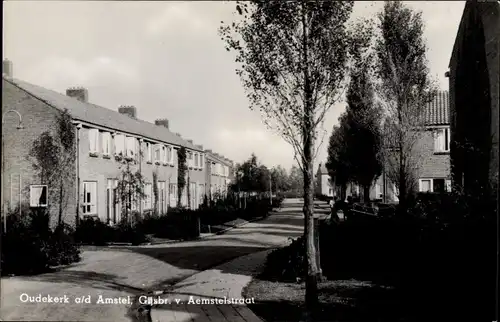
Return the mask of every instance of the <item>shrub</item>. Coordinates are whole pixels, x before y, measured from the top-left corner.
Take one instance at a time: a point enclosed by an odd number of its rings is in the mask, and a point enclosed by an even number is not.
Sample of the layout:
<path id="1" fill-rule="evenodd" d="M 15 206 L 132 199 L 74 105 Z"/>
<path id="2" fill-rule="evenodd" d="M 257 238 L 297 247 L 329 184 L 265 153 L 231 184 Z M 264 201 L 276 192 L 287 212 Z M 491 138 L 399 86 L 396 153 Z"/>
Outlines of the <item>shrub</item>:
<path id="1" fill-rule="evenodd" d="M 132 245 L 138 245 L 149 241 L 149 239 L 146 235 L 142 227 L 140 220 L 136 218 L 135 222 L 130 222 L 123 220 L 114 228 L 115 236 L 113 241 L 115 242 L 132 243 Z"/>
<path id="2" fill-rule="evenodd" d="M 44 209 L 36 209 L 38 210 L 25 211 L 19 216 L 16 212 L 7 215 L 7 232 L 2 235 L 2 245 L 1 249 L 2 257 L 2 274 L 28 274 L 44 272 L 51 266 L 66 265 L 80 260 L 80 252 L 72 237 L 72 231 L 64 225 L 59 226 L 53 232 L 49 227 L 49 213 Z"/>
<path id="3" fill-rule="evenodd" d="M 302 236 L 294 240 L 292 238 L 292 243 L 285 247 L 274 250 L 268 255 L 266 265 L 262 274 L 262 276 L 272 281 L 295 282 L 299 279 L 302 279 L 305 275 L 306 262 L 305 251 L 305 240 Z"/>
<path id="4" fill-rule="evenodd" d="M 170 208 L 167 214 L 158 218 L 156 223 L 157 229 L 155 233 L 155 237 L 174 239 L 180 239 L 187 240 L 194 239 L 199 237 L 198 221 L 199 211 L 190 210 L 185 208 Z"/>
<path id="5" fill-rule="evenodd" d="M 106 245 L 110 242 L 113 242 L 115 238 L 115 232 L 113 228 L 99 220 L 98 218 L 88 217 L 80 220 L 76 229 L 75 234 L 75 240 L 80 243 L 90 245 L 102 246 Z"/>
<path id="6" fill-rule="evenodd" d="M 51 237 L 49 256 L 50 260 L 49 263 L 51 266 L 66 265 L 76 262 L 78 262 L 81 260 L 79 247 L 75 242 L 74 235 L 75 230 L 70 226 L 64 223 L 62 223 L 56 227 Z"/>

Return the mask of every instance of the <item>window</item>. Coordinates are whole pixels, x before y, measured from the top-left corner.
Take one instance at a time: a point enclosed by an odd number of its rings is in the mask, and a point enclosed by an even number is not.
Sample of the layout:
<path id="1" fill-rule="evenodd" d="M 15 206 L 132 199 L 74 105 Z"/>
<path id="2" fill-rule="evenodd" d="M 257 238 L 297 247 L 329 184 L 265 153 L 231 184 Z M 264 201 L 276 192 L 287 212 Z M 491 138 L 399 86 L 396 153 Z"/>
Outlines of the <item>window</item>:
<path id="1" fill-rule="evenodd" d="M 48 186 L 46 185 L 30 185 L 30 207 L 47 207 L 48 205 Z"/>
<path id="2" fill-rule="evenodd" d="M 174 155 L 175 151 L 173 147 L 171 146 L 169 147 L 170 151 L 170 157 L 169 161 L 172 166 L 174 163 Z"/>
<path id="3" fill-rule="evenodd" d="M 435 152 L 449 152 L 450 148 L 450 129 L 448 128 L 442 128 L 444 129 L 439 129 L 434 132 L 434 148 Z"/>
<path id="4" fill-rule="evenodd" d="M 83 195 L 82 202 L 83 214 L 89 215 L 93 215 L 97 213 L 97 206 L 96 208 L 97 202 L 97 182 L 93 181 L 94 182 L 88 181 L 84 181 L 83 184 Z"/>
<path id="5" fill-rule="evenodd" d="M 451 180 L 449 180 L 442 178 L 437 178 L 433 179 L 420 179 L 419 182 L 419 191 L 422 192 L 437 192 L 435 193 L 450 192 L 451 190 Z"/>
<path id="6" fill-rule="evenodd" d="M 171 146 L 167 146 L 166 149 L 166 156 L 165 163 L 169 164 L 172 163 L 172 148 Z"/>
<path id="7" fill-rule="evenodd" d="M 114 140 L 115 142 L 115 155 L 124 155 L 125 149 L 125 136 L 120 134 L 116 135 Z"/>
<path id="8" fill-rule="evenodd" d="M 151 143 L 147 142 L 146 143 L 146 162 L 151 163 L 152 161 L 152 147 Z"/>
<path id="9" fill-rule="evenodd" d="M 194 168 L 198 168 L 199 167 L 198 160 L 198 153 L 194 153 Z"/>
<path id="10" fill-rule="evenodd" d="M 154 159 L 155 163 L 157 163 L 159 164 L 161 160 L 161 145 L 155 145 L 154 150 Z"/>
<path id="11" fill-rule="evenodd" d="M 452 188 L 451 190 L 451 180 L 446 180 L 445 183 L 445 189 L 447 192 L 451 192 Z"/>
<path id="12" fill-rule="evenodd" d="M 134 158 L 136 155 L 136 149 L 137 139 L 133 137 L 127 137 L 126 139 L 127 145 L 126 156 L 132 158 Z"/>
<path id="13" fill-rule="evenodd" d="M 144 203 L 144 209 L 147 210 L 151 209 L 152 207 L 152 184 L 150 183 L 146 183 L 144 186 L 144 196 L 145 194 Z"/>
<path id="14" fill-rule="evenodd" d="M 97 129 L 89 129 L 89 153 L 94 154 L 96 154 L 98 151 L 98 146 L 99 130 Z"/>
<path id="15" fill-rule="evenodd" d="M 422 192 L 432 192 L 432 180 L 430 179 L 420 179 L 419 184 L 419 191 Z"/>
<path id="16" fill-rule="evenodd" d="M 159 197 L 158 204 L 158 210 L 160 214 L 164 214 L 167 213 L 167 197 L 166 182 L 164 181 L 158 181 L 158 199 Z"/>
<path id="17" fill-rule="evenodd" d="M 103 155 L 108 156 L 111 154 L 111 134 L 108 132 L 102 132 L 102 151 Z"/>
<path id="18" fill-rule="evenodd" d="M 204 169 L 204 155 L 202 154 L 200 154 L 200 169 Z"/>
<path id="19" fill-rule="evenodd" d="M 193 166 L 193 153 L 191 152 L 187 152 L 188 165 L 191 169 Z"/>
<path id="20" fill-rule="evenodd" d="M 169 187 L 170 200 L 170 204 L 174 206 L 174 208 L 177 204 L 177 184 L 170 184 Z"/>

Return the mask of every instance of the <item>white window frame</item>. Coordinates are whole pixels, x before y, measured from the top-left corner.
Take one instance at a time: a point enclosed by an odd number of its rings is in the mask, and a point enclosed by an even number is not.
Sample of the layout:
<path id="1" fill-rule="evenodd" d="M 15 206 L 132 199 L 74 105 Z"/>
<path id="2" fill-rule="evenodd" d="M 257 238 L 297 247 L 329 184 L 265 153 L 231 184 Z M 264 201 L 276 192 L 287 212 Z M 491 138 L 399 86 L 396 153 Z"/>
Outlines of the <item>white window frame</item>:
<path id="1" fill-rule="evenodd" d="M 89 153 L 94 155 L 98 153 L 99 149 L 99 130 L 97 129 L 92 128 L 88 130 L 89 144 Z"/>
<path id="2" fill-rule="evenodd" d="M 145 142 L 146 146 L 146 162 L 148 163 L 152 163 L 152 144 L 149 142 Z"/>
<path id="3" fill-rule="evenodd" d="M 30 207 L 37 207 L 44 208 L 48 207 L 48 185 L 30 185 Z M 34 201 L 35 199 L 35 190 L 37 189 L 41 189 L 39 196 L 37 197 L 39 201 L 42 195 L 43 191 L 44 187 L 46 191 L 45 196 L 45 201 L 44 205 Z"/>
<path id="4" fill-rule="evenodd" d="M 188 153 L 189 157 L 189 166 L 191 169 L 194 168 L 194 153 L 193 151 L 189 151 Z"/>
<path id="5" fill-rule="evenodd" d="M 430 191 L 428 191 L 434 193 L 434 180 L 444 180 L 444 184 L 445 184 L 444 188 L 446 192 L 451 192 L 451 181 L 450 179 L 442 178 L 420 178 L 419 181 L 419 192 L 423 192 L 422 189 L 422 182 L 425 181 L 430 181 Z"/>
<path id="6" fill-rule="evenodd" d="M 450 127 L 446 127 L 444 128 L 435 129 L 433 133 L 434 145 L 434 152 L 442 153 L 445 152 L 449 152 L 450 150 L 450 141 L 451 143 L 450 136 Z"/>
<path id="7" fill-rule="evenodd" d="M 101 133 L 102 143 L 102 152 L 103 156 L 110 156 L 111 154 L 111 133 L 109 132 L 105 132 L 105 131 Z"/>
<path id="8" fill-rule="evenodd" d="M 173 146 L 169 146 L 170 154 L 169 164 L 173 166 L 174 164 L 174 156 L 175 150 Z"/>
<path id="9" fill-rule="evenodd" d="M 116 134 L 114 138 L 114 143 L 115 147 L 114 151 L 115 155 L 116 156 L 120 155 L 125 156 L 125 135 L 121 134 Z"/>
<path id="10" fill-rule="evenodd" d="M 97 197 L 98 199 L 97 192 L 97 181 L 83 181 L 82 186 L 82 192 L 83 200 L 81 200 L 82 212 L 83 215 L 96 215 L 97 213 L 97 201 L 98 203 Z M 86 191 L 87 193 L 89 189 L 91 194 L 90 202 L 86 202 Z M 90 206 L 90 210 L 86 210 L 88 206 Z"/>
<path id="11" fill-rule="evenodd" d="M 126 138 L 126 156 L 129 158 L 135 158 L 137 153 L 137 138 L 128 136 Z"/>
<path id="12" fill-rule="evenodd" d="M 154 151 L 153 152 L 154 156 L 154 161 L 156 164 L 160 164 L 161 160 L 161 146 L 160 144 L 156 144 L 154 147 Z"/>
<path id="13" fill-rule="evenodd" d="M 145 183 L 144 186 L 144 193 L 145 197 L 143 200 L 143 208 L 144 210 L 148 210 L 152 209 L 152 183 Z"/>
<path id="14" fill-rule="evenodd" d="M 429 187 L 430 187 L 429 191 L 426 192 L 433 192 L 434 191 L 433 186 L 433 178 L 422 178 L 420 179 L 419 180 L 419 192 L 424 192 L 426 191 L 423 191 L 423 187 L 423 182 L 425 181 L 429 181 L 430 183 Z"/>

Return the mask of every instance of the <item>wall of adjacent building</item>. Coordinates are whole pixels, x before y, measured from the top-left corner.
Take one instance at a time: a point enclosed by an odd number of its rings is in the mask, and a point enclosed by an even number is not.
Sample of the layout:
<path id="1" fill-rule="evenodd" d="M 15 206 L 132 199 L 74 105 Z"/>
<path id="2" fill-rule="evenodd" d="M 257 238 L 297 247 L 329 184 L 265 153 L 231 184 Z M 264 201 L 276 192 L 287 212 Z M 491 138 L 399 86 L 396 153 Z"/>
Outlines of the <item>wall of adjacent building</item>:
<path id="1" fill-rule="evenodd" d="M 29 207 L 30 195 L 30 185 L 37 185 L 42 183 L 38 174 L 33 167 L 33 159 L 30 151 L 34 141 L 39 138 L 43 132 L 48 131 L 54 135 L 56 120 L 60 112 L 56 109 L 37 99 L 9 82 L 2 80 L 2 115 L 5 115 L 2 131 L 2 156 L 3 160 L 2 173 L 2 203 L 3 207 L 2 211 L 16 208 L 21 203 Z M 68 202 L 63 212 L 63 220 L 68 223 L 74 223 L 76 212 L 76 189 L 73 189 L 75 183 L 71 181 L 67 183 L 69 193 Z M 55 187 L 49 187 L 49 201 L 51 212 L 51 225 L 53 226 L 57 223 L 59 210 L 58 203 L 51 202 L 50 195 L 55 192 Z M 21 113 L 23 129 L 16 129 L 19 123 L 19 117 L 13 112 L 5 113 L 11 109 Z"/>

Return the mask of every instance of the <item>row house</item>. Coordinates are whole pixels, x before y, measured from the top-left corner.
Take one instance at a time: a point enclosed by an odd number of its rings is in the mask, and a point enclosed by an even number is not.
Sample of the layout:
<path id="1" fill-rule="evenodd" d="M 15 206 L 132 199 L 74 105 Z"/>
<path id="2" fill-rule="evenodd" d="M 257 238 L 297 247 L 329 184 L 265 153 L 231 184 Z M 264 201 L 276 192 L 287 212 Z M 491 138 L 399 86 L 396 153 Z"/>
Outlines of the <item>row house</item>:
<path id="1" fill-rule="evenodd" d="M 427 104 L 424 114 L 424 121 L 423 130 L 416 143 L 415 147 L 418 163 L 415 170 L 416 180 L 416 184 L 415 189 L 419 192 L 438 192 L 451 191 L 450 149 L 450 122 L 449 95 L 448 91 L 438 91 L 432 101 Z M 383 173 L 376 181 L 370 193 L 370 199 L 384 199 L 389 202 L 398 202 L 398 190 L 395 183 L 391 182 Z"/>
<path id="2" fill-rule="evenodd" d="M 12 78 L 12 63 L 4 60 L 2 83 L 2 212 L 6 213 L 21 205 L 32 207 L 49 207 L 52 214 L 51 223 L 55 223 L 59 209 L 64 204 L 63 220 L 70 224 L 85 216 L 97 217 L 111 225 L 121 220 L 121 203 L 116 190 L 126 161 L 133 172 L 139 171 L 144 179 L 145 199 L 132 201 L 132 209 L 142 214 L 152 211 L 156 203 L 158 213 L 167 213 L 168 207 L 175 207 L 178 202 L 178 150 L 183 146 L 187 152 L 187 184 L 180 204 L 195 209 L 202 203 L 207 187 L 207 163 L 206 154 L 202 147 L 169 130 L 169 120 L 159 118 L 154 124 L 138 119 L 136 106 L 120 106 L 117 112 L 88 102 L 88 91 L 84 88 L 71 88 L 66 91 L 66 95 L 16 79 Z M 40 170 L 34 168 L 31 148 L 45 131 L 55 135 L 57 130 L 56 121 L 63 111 L 69 112 L 76 141 L 75 163 L 71 165 L 74 177 L 66 182 L 68 194 L 65 203 L 55 202 L 57 189 L 41 181 Z"/>
<path id="3" fill-rule="evenodd" d="M 416 153 L 418 153 L 418 164 L 415 170 L 417 180 L 415 189 L 420 192 L 430 192 L 451 191 L 450 148 L 451 139 L 450 126 L 450 120 L 449 95 L 448 91 L 439 91 L 431 102 L 427 104 L 424 115 L 425 121 L 423 130 L 419 136 L 415 146 Z M 376 179 L 370 191 L 370 200 L 384 200 L 388 202 L 398 202 L 398 190 L 395 183 L 391 182 L 384 173 Z M 328 173 L 324 166 L 320 166 L 317 175 L 321 179 L 320 192 L 325 195 L 340 195 L 340 190 L 329 186 Z M 347 185 L 346 196 L 353 195 L 360 195 L 363 189 L 358 185 L 354 183 Z"/>
<path id="4" fill-rule="evenodd" d="M 206 193 L 210 200 L 212 200 L 226 196 L 228 192 L 230 183 L 233 179 L 233 162 L 223 156 L 213 152 L 212 150 L 205 150 L 206 156 L 206 165 L 207 169 L 206 176 L 207 188 Z"/>

